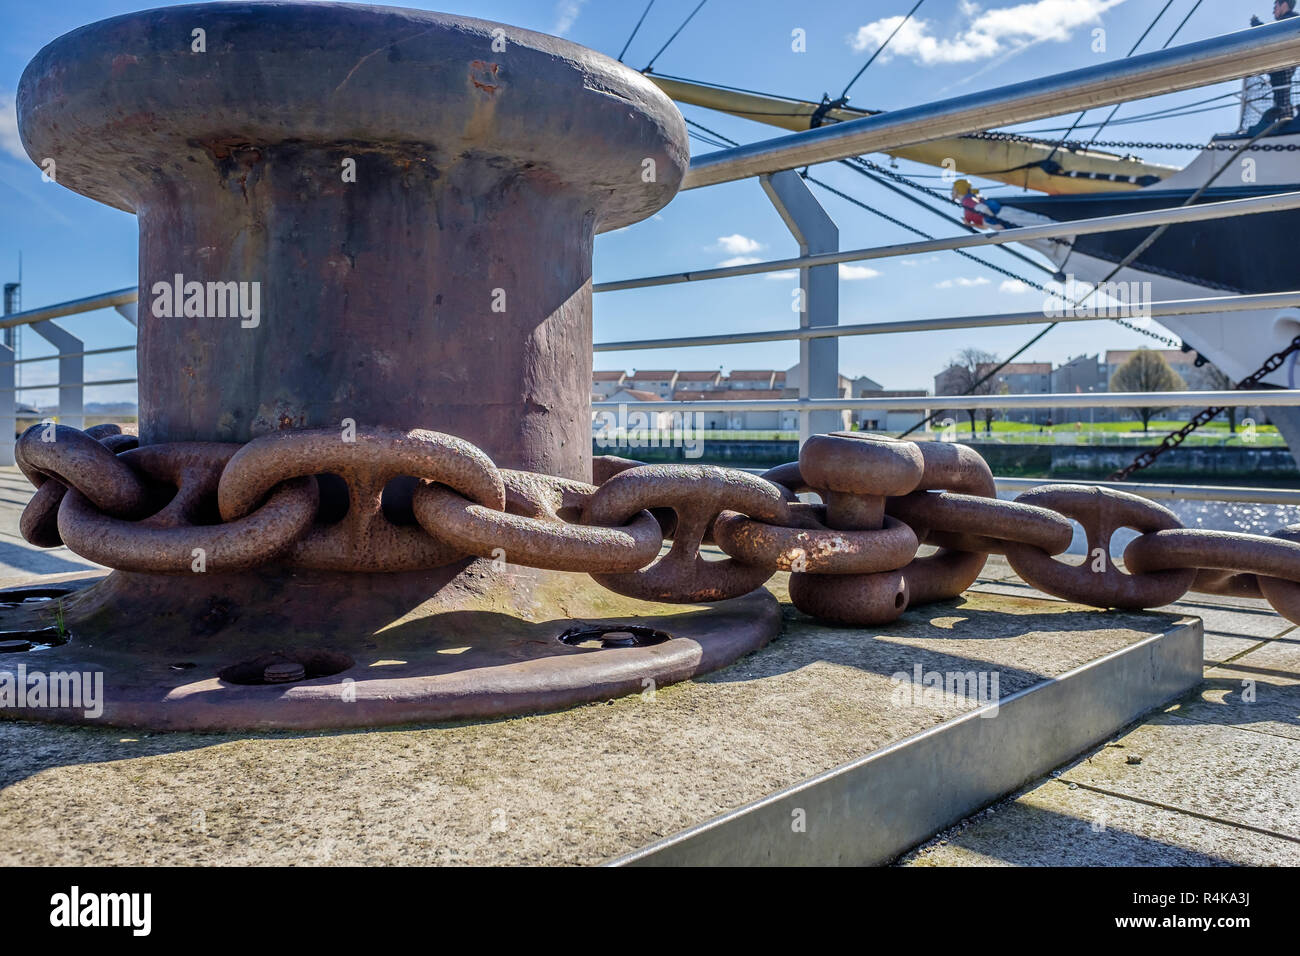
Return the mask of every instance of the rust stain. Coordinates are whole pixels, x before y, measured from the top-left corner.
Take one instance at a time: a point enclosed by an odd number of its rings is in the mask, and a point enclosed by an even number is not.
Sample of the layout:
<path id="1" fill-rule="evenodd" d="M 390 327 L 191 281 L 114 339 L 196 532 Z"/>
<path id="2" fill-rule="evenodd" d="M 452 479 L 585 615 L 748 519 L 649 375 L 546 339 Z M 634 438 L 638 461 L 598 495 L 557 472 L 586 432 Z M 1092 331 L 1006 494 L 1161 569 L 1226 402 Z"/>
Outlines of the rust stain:
<path id="1" fill-rule="evenodd" d="M 111 66 L 112 75 L 117 76 L 124 72 L 127 67 L 138 64 L 139 60 L 135 55 L 122 53 L 113 58 Z"/>
<path id="2" fill-rule="evenodd" d="M 499 88 L 499 84 L 493 81 L 498 79 L 500 66 L 496 63 L 490 63 L 480 60 L 475 60 L 470 63 L 471 71 L 470 79 L 474 86 L 489 93 L 495 94 Z M 476 78 L 475 73 L 481 78 Z"/>

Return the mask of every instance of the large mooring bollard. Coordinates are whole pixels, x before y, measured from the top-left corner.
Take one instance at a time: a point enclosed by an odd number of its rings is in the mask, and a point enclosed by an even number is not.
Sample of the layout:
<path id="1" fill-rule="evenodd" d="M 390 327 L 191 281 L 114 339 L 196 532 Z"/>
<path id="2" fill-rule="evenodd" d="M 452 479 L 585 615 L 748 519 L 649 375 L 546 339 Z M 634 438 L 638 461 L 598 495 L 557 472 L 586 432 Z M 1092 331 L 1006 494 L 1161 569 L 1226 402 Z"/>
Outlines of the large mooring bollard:
<path id="1" fill-rule="evenodd" d="M 766 592 L 705 604 L 648 603 L 611 593 L 554 559 L 533 568 L 437 540 L 416 522 L 448 484 L 496 518 L 558 516 L 591 491 L 591 261 L 595 234 L 646 218 L 673 198 L 689 161 L 685 124 L 674 106 L 652 83 L 613 60 L 560 39 L 477 20 L 389 8 L 307 3 L 236 3 L 169 7 L 94 23 L 51 42 L 25 70 L 17 98 L 26 151 L 63 186 L 139 216 L 139 448 L 115 455 L 129 439 L 56 428 L 19 442 L 24 469 L 41 488 L 23 528 L 119 570 L 58 600 L 4 610 L 4 628 L 38 633 L 29 652 L 4 656 L 1 666 L 104 674 L 104 721 L 181 728 L 344 726 L 513 713 L 642 691 L 725 664 L 776 635 L 780 614 Z M 83 709 L 63 707 L 28 716 L 89 720 Z M 597 552 L 610 540 L 591 530 L 586 546 Z M 633 527 L 617 545 L 642 547 Z"/>

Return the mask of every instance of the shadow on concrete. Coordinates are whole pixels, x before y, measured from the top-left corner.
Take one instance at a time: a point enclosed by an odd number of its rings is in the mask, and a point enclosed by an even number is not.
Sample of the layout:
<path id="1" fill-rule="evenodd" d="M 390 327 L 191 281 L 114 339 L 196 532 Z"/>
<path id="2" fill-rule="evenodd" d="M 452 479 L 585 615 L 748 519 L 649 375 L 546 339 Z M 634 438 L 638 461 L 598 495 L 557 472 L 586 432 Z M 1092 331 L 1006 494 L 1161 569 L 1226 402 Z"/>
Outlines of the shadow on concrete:
<path id="1" fill-rule="evenodd" d="M 97 570 L 97 566 L 81 559 L 70 559 L 54 553 L 38 550 L 32 547 L 15 545 L 7 542 L 0 542 L 0 566 L 8 566 L 14 573 L 57 574 L 82 571 Z"/>
<path id="2" fill-rule="evenodd" d="M 1164 714 L 1174 716 L 1204 724 L 1224 726 L 1249 726 L 1266 722 L 1300 729 L 1300 684 L 1277 684 L 1256 680 L 1251 685 L 1243 686 L 1243 680 L 1215 677 L 1206 679 L 1195 696 L 1184 699 Z M 1259 669 L 1251 669 L 1251 674 L 1270 673 Z M 1271 672 L 1294 678 L 1298 675 L 1281 672 Z M 1215 670 L 1224 669 L 1224 665 L 1216 665 Z M 1220 698 L 1218 691 L 1225 691 Z"/>
<path id="3" fill-rule="evenodd" d="M 784 604 L 785 624 L 781 637 L 767 648 L 724 670 L 697 679 L 702 682 L 750 681 L 822 663 L 854 668 L 886 677 L 903 674 L 910 680 L 919 664 L 922 672 L 997 672 L 1002 697 L 1059 676 L 1074 666 L 1099 657 L 1108 650 L 1092 638 L 1100 631 L 1128 629 L 1154 634 L 1170 629 L 1178 617 L 1129 611 L 1079 610 L 1032 599 L 1017 603 L 1017 607 L 1045 606 L 1051 610 L 1011 613 L 979 606 L 1000 596 L 980 595 L 976 601 L 960 598 L 912 609 L 890 625 L 868 629 L 823 625 Z M 1066 653 L 1075 663 L 1063 663 Z"/>
<path id="4" fill-rule="evenodd" d="M 1016 866 L 1237 866 L 1239 861 L 1181 846 L 1118 827 L 1103 818 L 1087 819 L 1020 802 L 1007 803 L 998 808 L 996 827 L 983 826 L 948 838 L 952 847 Z M 1224 839 L 1233 837 L 1231 827 L 1224 825 Z M 1171 820 L 1177 815 L 1170 810 Z"/>

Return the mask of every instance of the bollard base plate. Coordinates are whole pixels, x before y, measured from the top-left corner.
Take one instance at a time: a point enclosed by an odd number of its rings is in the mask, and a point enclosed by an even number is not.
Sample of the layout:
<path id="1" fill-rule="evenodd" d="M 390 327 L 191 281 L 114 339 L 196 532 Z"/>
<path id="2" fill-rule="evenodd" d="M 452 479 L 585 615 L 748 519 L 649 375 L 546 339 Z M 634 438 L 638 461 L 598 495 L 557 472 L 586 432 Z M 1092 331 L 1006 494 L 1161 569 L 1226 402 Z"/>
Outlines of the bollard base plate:
<path id="1" fill-rule="evenodd" d="M 726 666 L 776 637 L 782 624 L 778 602 L 765 590 L 711 605 L 658 605 L 613 594 L 585 576 L 473 560 L 430 571 L 389 574 L 348 574 L 271 568 L 237 575 L 157 575 L 115 572 L 102 577 L 40 578 L 44 598 L 0 610 L 0 631 L 43 634 L 27 650 L 0 653 L 0 689 L 61 674 L 103 676 L 97 701 L 48 698 L 38 706 L 0 705 L 0 717 L 171 730 L 325 729 L 496 717 L 551 710 L 648 691 Z M 68 590 L 63 597 L 49 597 L 51 588 Z"/>

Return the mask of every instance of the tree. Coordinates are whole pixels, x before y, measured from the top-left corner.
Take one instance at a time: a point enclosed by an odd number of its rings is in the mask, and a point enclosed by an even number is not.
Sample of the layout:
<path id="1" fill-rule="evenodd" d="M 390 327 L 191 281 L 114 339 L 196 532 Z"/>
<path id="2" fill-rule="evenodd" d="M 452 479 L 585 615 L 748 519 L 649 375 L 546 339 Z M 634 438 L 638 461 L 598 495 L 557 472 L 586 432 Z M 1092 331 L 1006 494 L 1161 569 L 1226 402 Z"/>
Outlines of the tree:
<path id="1" fill-rule="evenodd" d="M 1110 380 L 1109 389 L 1113 392 L 1156 392 L 1177 391 L 1186 388 L 1185 380 L 1168 364 L 1163 355 L 1148 349 L 1142 348 L 1135 351 L 1133 355 L 1115 371 Z M 1142 421 L 1144 433 L 1149 431 L 1149 422 L 1157 413 L 1168 410 L 1169 406 L 1136 407 L 1136 412 Z"/>
<path id="2" fill-rule="evenodd" d="M 1001 410 L 993 407 L 989 407 L 980 411 L 984 422 L 985 435 L 991 435 L 991 424 L 1000 414 Z M 1011 394 L 1009 385 L 1001 381 L 990 381 L 987 385 L 990 389 L 989 394 L 995 393 L 1001 395 Z"/>
<path id="3" fill-rule="evenodd" d="M 1191 374 L 1193 388 L 1222 391 L 1232 390 L 1235 384 L 1225 373 L 1212 363 L 1207 363 L 1193 370 Z M 1224 412 L 1229 424 L 1230 433 L 1235 434 L 1237 425 L 1237 415 L 1239 410 L 1237 406 L 1226 406 Z"/>
<path id="4" fill-rule="evenodd" d="M 996 393 L 1000 385 L 996 377 L 980 384 L 980 380 L 998 361 L 996 355 L 975 348 L 965 348 L 956 355 L 942 374 L 943 390 L 941 394 L 952 395 L 970 394 L 975 395 L 988 395 Z M 976 436 L 977 409 L 970 408 L 965 410 L 969 416 L 972 439 Z"/>

